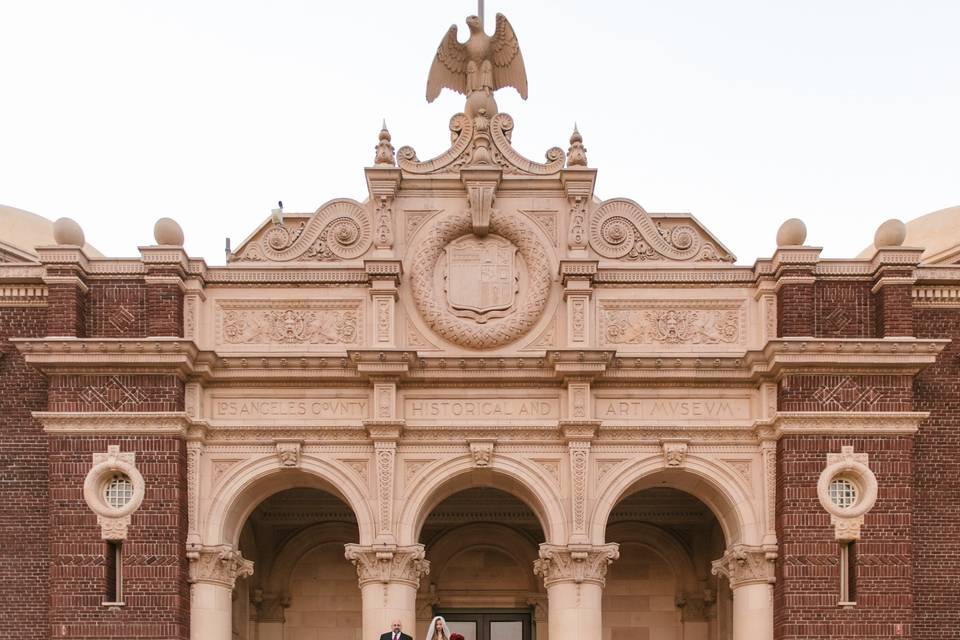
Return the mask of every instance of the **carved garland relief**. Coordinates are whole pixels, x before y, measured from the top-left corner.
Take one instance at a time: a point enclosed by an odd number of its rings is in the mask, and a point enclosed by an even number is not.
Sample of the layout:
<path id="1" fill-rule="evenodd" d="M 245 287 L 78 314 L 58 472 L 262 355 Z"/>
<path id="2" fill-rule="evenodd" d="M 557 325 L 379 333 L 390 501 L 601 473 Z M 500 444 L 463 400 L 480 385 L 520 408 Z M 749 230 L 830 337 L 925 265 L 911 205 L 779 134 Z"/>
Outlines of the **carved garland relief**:
<path id="1" fill-rule="evenodd" d="M 269 344 L 321 344 L 354 345 L 362 342 L 363 312 L 362 302 L 355 300 L 327 301 L 280 301 L 274 302 L 234 300 L 226 300 L 218 302 L 216 314 L 216 344 L 242 344 L 246 345 Z"/>
<path id="2" fill-rule="evenodd" d="M 744 344 L 746 325 L 744 306 L 740 301 L 713 301 L 693 302 L 671 301 L 624 301 L 600 303 L 600 338 L 603 345 L 614 345 L 725 344 Z"/>

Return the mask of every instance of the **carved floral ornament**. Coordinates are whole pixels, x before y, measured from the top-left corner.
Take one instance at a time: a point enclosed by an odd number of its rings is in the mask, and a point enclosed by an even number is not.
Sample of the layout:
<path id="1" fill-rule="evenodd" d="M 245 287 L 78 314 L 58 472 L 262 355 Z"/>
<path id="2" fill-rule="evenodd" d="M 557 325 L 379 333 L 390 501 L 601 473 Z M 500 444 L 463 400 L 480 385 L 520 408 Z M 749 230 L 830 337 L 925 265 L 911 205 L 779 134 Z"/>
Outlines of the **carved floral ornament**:
<path id="1" fill-rule="evenodd" d="M 736 545 L 726 551 L 723 557 L 713 561 L 711 571 L 713 575 L 721 575 L 727 578 L 732 589 L 749 584 L 773 584 L 775 580 L 774 565 L 777 556 L 776 552 L 757 547 L 749 547 L 745 545 Z"/>
<path id="2" fill-rule="evenodd" d="M 638 261 L 732 262 L 734 258 L 702 235 L 693 225 L 686 222 L 655 222 L 647 212 L 631 200 L 620 198 L 606 201 L 594 211 L 590 218 L 590 246 L 604 258 Z"/>
<path id="3" fill-rule="evenodd" d="M 344 556 L 356 566 L 360 586 L 373 582 L 378 582 L 385 585 L 392 582 L 408 583 L 418 589 L 420 578 L 424 575 L 428 575 L 430 570 L 430 562 L 426 560 L 423 544 L 405 546 L 386 545 L 364 546 L 356 544 L 346 544 Z"/>
<path id="4" fill-rule="evenodd" d="M 821 505 L 831 516 L 836 540 L 856 540 L 860 538 L 860 529 L 864 521 L 864 516 L 875 504 L 878 493 L 878 484 L 875 476 L 868 466 L 868 453 L 854 453 L 853 446 L 842 446 L 840 454 L 827 454 L 827 466 L 820 474 L 817 485 L 817 492 Z"/>
<path id="5" fill-rule="evenodd" d="M 336 199 L 322 206 L 309 219 L 285 223 L 275 224 L 263 232 L 259 238 L 250 242 L 235 259 L 241 261 L 268 261 L 279 262 L 302 261 L 327 261 L 350 260 L 358 258 L 368 251 L 372 242 L 372 225 L 369 213 L 363 205 L 351 199 Z"/>
<path id="6" fill-rule="evenodd" d="M 85 479 L 83 493 L 86 503 L 97 516 L 102 538 L 106 540 L 125 540 L 132 515 L 141 505 L 145 494 L 145 481 L 136 466 L 134 453 L 121 453 L 118 445 L 109 445 L 107 453 L 93 453 L 93 465 Z"/>
<path id="7" fill-rule="evenodd" d="M 534 573 L 542 577 L 546 587 L 558 582 L 589 583 L 604 585 L 608 566 L 619 557 L 619 546 L 616 542 L 603 545 L 575 545 L 563 546 L 547 544 L 540 544 L 539 560 L 534 561 Z"/>
<path id="8" fill-rule="evenodd" d="M 227 545 L 217 547 L 210 547 L 194 552 L 188 552 L 190 579 L 192 583 L 202 582 L 211 583 L 233 589 L 236 579 L 252 576 L 254 569 L 254 562 L 244 559 L 240 551 L 233 549 Z"/>

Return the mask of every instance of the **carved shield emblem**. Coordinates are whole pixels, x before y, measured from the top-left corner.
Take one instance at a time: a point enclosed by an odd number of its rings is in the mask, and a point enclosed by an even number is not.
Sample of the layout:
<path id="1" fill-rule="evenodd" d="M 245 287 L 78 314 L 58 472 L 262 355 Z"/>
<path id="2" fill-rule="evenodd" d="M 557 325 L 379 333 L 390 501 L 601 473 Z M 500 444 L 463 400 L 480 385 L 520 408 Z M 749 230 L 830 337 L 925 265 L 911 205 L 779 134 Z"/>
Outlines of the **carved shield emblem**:
<path id="1" fill-rule="evenodd" d="M 518 288 L 518 275 L 516 267 L 516 247 L 506 239 L 492 234 L 482 238 L 474 236 L 464 236 L 450 243 L 446 248 L 446 289 L 448 306 L 455 315 L 472 318 L 483 324 L 487 319 L 506 316 L 513 307 Z"/>

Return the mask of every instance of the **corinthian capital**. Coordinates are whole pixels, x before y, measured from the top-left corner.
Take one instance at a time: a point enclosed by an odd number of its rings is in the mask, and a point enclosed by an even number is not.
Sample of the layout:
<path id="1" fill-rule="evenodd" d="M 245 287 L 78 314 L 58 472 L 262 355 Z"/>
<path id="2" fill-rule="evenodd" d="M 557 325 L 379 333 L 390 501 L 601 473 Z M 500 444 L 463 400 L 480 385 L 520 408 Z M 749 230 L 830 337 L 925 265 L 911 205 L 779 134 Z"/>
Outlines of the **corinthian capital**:
<path id="1" fill-rule="evenodd" d="M 726 576 L 732 589 L 749 584 L 764 583 L 771 584 L 775 581 L 774 568 L 776 553 L 770 550 L 759 547 L 748 547 L 744 545 L 735 545 L 734 547 L 727 549 L 723 557 L 712 562 L 712 574 Z"/>
<path id="2" fill-rule="evenodd" d="M 214 583 L 233 589 L 237 578 L 247 577 L 253 574 L 254 565 L 252 561 L 244 559 L 239 551 L 227 546 L 219 547 L 206 547 L 197 552 L 190 552 L 188 556 L 190 563 L 190 581 Z"/>
<path id="3" fill-rule="evenodd" d="M 619 557 L 619 545 L 615 543 L 601 545 L 571 545 L 565 546 L 546 544 L 541 544 L 539 554 L 540 558 L 534 562 L 534 573 L 543 577 L 545 586 L 549 587 L 553 583 L 565 581 L 579 583 L 587 582 L 604 585 L 608 565 Z"/>
<path id="4" fill-rule="evenodd" d="M 394 582 L 408 583 L 418 589 L 421 576 L 429 574 L 430 562 L 425 559 L 424 545 L 420 544 L 407 546 L 385 545 L 364 546 L 356 544 L 346 544 L 344 556 L 356 566 L 360 586 L 373 582 L 387 583 Z"/>

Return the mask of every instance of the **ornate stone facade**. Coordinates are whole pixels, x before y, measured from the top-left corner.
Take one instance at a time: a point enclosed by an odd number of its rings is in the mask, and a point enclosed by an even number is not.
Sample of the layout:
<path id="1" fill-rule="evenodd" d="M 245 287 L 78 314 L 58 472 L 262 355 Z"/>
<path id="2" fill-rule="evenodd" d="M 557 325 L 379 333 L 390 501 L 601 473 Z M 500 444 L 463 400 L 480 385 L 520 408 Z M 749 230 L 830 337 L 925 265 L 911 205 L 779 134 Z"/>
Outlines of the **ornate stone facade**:
<path id="1" fill-rule="evenodd" d="M 444 609 L 526 610 L 539 639 L 630 637 L 665 611 L 664 635 L 728 640 L 879 635 L 910 637 L 915 602 L 935 602 L 935 587 L 959 576 L 955 561 L 910 533 L 912 513 L 930 537 L 951 503 L 949 476 L 914 468 L 914 447 L 944 470 L 956 468 L 954 381 L 960 275 L 952 265 L 921 265 L 919 249 L 881 246 L 870 259 L 826 261 L 794 233 L 768 258 L 745 267 L 691 215 L 649 213 L 630 199 L 599 199 L 580 132 L 535 163 L 512 147 L 513 118 L 497 110 L 492 90 L 527 84 L 515 32 L 500 16 L 492 49 L 472 24 L 475 51 L 445 38 L 429 86 L 464 91 L 468 103 L 450 121 L 451 147 L 425 162 L 408 145 L 395 152 L 384 123 L 366 179 L 369 194 L 266 220 L 221 266 L 210 266 L 160 236 L 135 259 L 94 258 L 70 243 L 38 248 L 35 262 L 0 265 L 2 426 L 23 462 L 9 471 L 44 516 L 3 525 L 6 540 L 37 539 L 18 582 L 34 597 L 15 622 L 64 638 L 89 638 L 89 629 L 120 638 L 135 623 L 149 638 L 275 638 L 285 628 L 313 631 L 332 614 L 337 634 L 370 637 L 400 618 L 408 632 Z M 133 475 L 136 508 L 102 514 L 104 475 L 83 486 L 94 455 L 115 455 L 107 470 Z M 103 540 L 123 541 L 127 601 L 109 611 L 102 606 L 107 573 Z M 856 607 L 840 611 L 839 543 L 857 543 L 858 573 Z M 828 502 L 833 480 L 849 480 L 862 501 L 843 506 Z M 945 567 L 943 583 L 911 572 L 914 554 L 929 572 Z M 917 613 L 928 631 L 958 619 Z M 472 588 L 450 577 L 471 576 Z"/>

